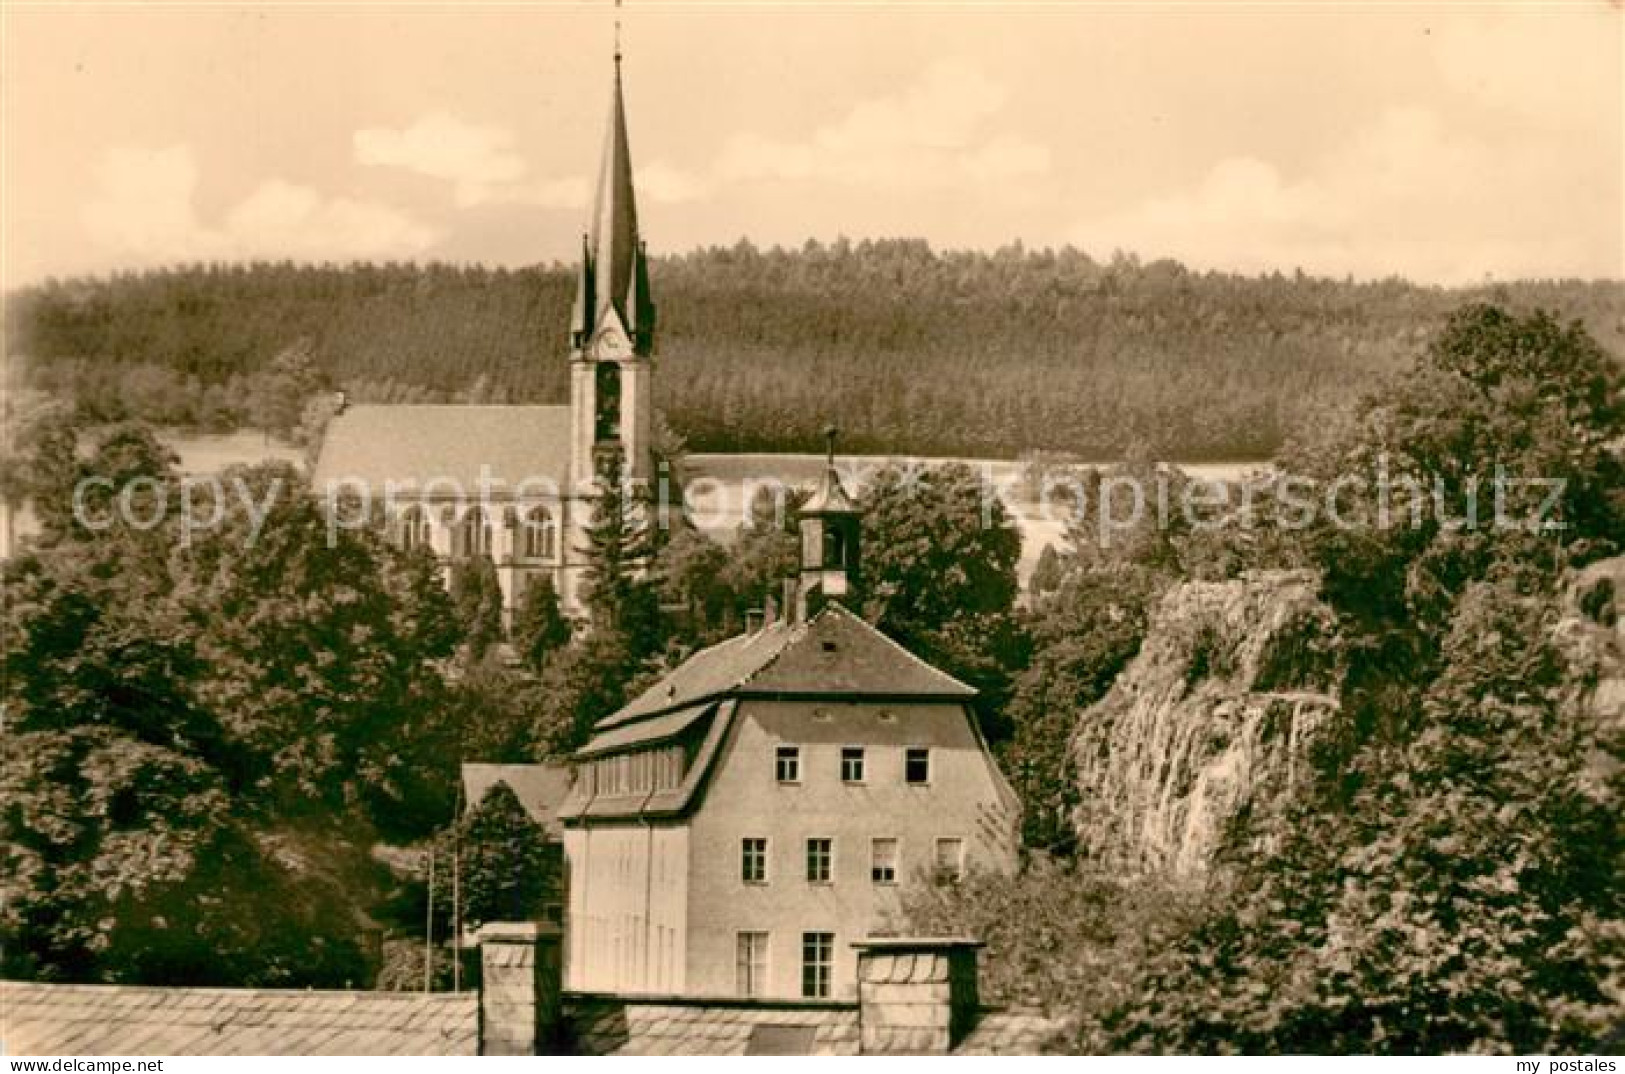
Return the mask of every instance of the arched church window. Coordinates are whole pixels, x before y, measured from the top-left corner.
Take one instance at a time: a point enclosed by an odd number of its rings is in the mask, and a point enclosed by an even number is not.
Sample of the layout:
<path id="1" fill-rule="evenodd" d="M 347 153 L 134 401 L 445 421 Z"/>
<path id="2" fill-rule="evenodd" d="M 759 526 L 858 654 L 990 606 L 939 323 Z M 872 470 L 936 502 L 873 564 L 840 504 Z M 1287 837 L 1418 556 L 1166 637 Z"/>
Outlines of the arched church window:
<path id="1" fill-rule="evenodd" d="M 522 549 L 524 556 L 529 559 L 551 559 L 555 554 L 557 527 L 552 514 L 546 507 L 535 507 L 524 516 Z"/>
<path id="2" fill-rule="evenodd" d="M 421 506 L 414 505 L 405 509 L 399 517 L 397 530 L 399 547 L 406 550 L 429 546 L 431 542 L 430 525 L 428 514 Z"/>
<path id="3" fill-rule="evenodd" d="M 492 529 L 486 513 L 480 507 L 472 507 L 466 511 L 459 522 L 457 533 L 457 553 L 462 558 L 471 558 L 490 554 L 492 546 Z"/>

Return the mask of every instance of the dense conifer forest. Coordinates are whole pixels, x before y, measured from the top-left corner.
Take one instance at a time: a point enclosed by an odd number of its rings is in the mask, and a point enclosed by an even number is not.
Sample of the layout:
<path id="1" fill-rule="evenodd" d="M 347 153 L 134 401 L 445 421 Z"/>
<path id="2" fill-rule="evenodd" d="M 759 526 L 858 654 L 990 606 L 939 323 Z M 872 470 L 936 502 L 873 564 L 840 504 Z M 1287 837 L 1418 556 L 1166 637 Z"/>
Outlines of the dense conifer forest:
<path id="1" fill-rule="evenodd" d="M 697 451 L 816 451 L 828 420 L 839 419 L 850 451 L 1010 457 L 1039 450 L 1112 458 L 1134 444 L 1188 460 L 1270 456 L 1316 404 L 1344 402 L 1404 368 L 1452 309 L 1476 297 L 1580 320 L 1609 351 L 1625 353 L 1625 284 L 1575 281 L 1525 281 L 1460 290 L 1274 274 L 1262 277 L 1192 272 L 1171 261 L 1097 260 L 1079 251 L 937 252 L 921 241 L 838 242 L 764 251 L 744 242 L 661 259 L 652 268 L 661 319 L 659 389 L 669 421 Z M 569 265 L 511 269 L 402 264 L 331 266 L 263 264 L 190 266 L 41 284 L 8 296 L 7 352 L 26 363 L 31 385 L 74 401 L 82 417 L 218 429 L 286 424 L 277 401 L 259 398 L 277 356 L 306 356 L 319 387 L 346 390 L 353 401 L 563 401 L 566 397 L 565 332 L 575 279 Z"/>

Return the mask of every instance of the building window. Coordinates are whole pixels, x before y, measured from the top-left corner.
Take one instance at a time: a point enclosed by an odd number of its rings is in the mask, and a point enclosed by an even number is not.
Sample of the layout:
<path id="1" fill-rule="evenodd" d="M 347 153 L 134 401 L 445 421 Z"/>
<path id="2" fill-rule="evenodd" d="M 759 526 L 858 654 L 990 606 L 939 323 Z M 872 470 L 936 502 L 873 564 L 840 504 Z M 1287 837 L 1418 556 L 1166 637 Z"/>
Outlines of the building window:
<path id="1" fill-rule="evenodd" d="M 827 884 L 832 882 L 832 868 L 833 844 L 831 838 L 809 838 L 806 842 L 806 874 L 808 883 Z"/>
<path id="2" fill-rule="evenodd" d="M 595 372 L 596 413 L 595 418 L 595 440 L 599 443 L 612 443 L 620 440 L 621 394 L 621 378 L 619 366 L 612 362 L 598 363 Z"/>
<path id="3" fill-rule="evenodd" d="M 830 994 L 830 986 L 834 946 L 834 934 L 826 932 L 804 932 L 802 936 L 802 995 L 807 998 L 827 998 Z"/>
<path id="4" fill-rule="evenodd" d="M 957 883 L 962 879 L 964 864 L 964 848 L 963 839 L 948 837 L 936 839 L 935 868 L 935 878 L 938 884 L 950 884 Z"/>
<path id="5" fill-rule="evenodd" d="M 824 533 L 824 554 L 823 565 L 827 568 L 838 568 L 845 565 L 846 555 L 846 544 L 842 532 L 834 527 L 828 527 Z"/>
<path id="6" fill-rule="evenodd" d="M 557 528 L 551 512 L 546 507 L 535 507 L 524 516 L 522 549 L 525 558 L 535 560 L 551 559 L 554 555 Z"/>
<path id="7" fill-rule="evenodd" d="M 465 512 L 458 526 L 458 553 L 461 558 L 471 558 L 489 555 L 492 547 L 492 530 L 484 511 L 478 507 L 472 507 Z"/>
<path id="8" fill-rule="evenodd" d="M 799 746 L 779 746 L 776 752 L 776 779 L 782 783 L 795 783 L 800 781 L 800 757 Z"/>
<path id="9" fill-rule="evenodd" d="M 843 747 L 841 753 L 841 778 L 843 782 L 852 783 L 862 783 L 865 778 L 865 750 L 861 747 Z"/>
<path id="10" fill-rule="evenodd" d="M 930 782 L 930 752 L 928 748 L 922 747 L 911 747 L 906 749 L 905 760 L 905 774 L 906 782 L 910 784 L 926 784 Z"/>
<path id="11" fill-rule="evenodd" d="M 764 995 L 767 987 L 768 932 L 758 931 L 742 931 L 737 934 L 736 981 L 736 991 L 740 996 L 753 997 Z"/>
<path id="12" fill-rule="evenodd" d="M 406 509 L 400 517 L 398 530 L 400 547 L 404 550 L 430 546 L 430 527 L 427 512 L 420 506 L 413 506 Z"/>
<path id="13" fill-rule="evenodd" d="M 899 840 L 892 837 L 872 839 L 872 856 L 871 877 L 873 883 L 891 885 L 897 883 L 897 874 L 899 850 Z"/>
<path id="14" fill-rule="evenodd" d="M 751 838 L 742 839 L 742 882 L 749 884 L 765 884 L 767 880 L 767 838 Z"/>

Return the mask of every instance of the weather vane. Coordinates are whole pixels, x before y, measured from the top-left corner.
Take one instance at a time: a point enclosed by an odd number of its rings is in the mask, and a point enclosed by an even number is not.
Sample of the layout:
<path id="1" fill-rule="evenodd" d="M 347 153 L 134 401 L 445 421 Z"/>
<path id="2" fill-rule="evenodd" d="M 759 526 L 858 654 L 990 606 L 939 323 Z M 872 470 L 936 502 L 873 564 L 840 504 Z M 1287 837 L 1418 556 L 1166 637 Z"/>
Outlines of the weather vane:
<path id="1" fill-rule="evenodd" d="M 614 22 L 614 61 L 618 66 L 621 61 L 621 22 L 620 18 L 621 0 L 614 0 L 616 15 Z"/>

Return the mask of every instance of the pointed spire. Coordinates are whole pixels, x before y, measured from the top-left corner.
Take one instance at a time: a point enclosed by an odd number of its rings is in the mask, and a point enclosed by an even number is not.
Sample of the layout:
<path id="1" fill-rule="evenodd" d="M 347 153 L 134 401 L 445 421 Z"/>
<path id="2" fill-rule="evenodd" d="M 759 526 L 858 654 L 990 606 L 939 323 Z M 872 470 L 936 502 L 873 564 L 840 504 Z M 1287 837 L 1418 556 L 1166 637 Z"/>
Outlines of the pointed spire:
<path id="1" fill-rule="evenodd" d="M 652 348 L 655 311 L 649 293 L 644 250 L 639 238 L 631 159 L 623 99 L 618 21 L 610 115 L 577 294 L 585 315 L 571 324 L 576 346 L 584 346 L 592 333 L 612 319 L 618 319 L 638 355 L 647 355 Z"/>
<path id="2" fill-rule="evenodd" d="M 831 425 L 824 430 L 826 441 L 826 465 L 820 484 L 799 511 L 804 516 L 815 516 L 841 514 L 855 515 L 859 513 L 858 507 L 845 490 L 835 462 L 835 448 L 838 431 L 837 426 Z"/>
<path id="3" fill-rule="evenodd" d="M 578 348 L 584 347 L 592 327 L 591 319 L 594 306 L 594 279 L 589 235 L 582 233 L 581 254 L 578 282 L 571 315 L 571 346 Z"/>

